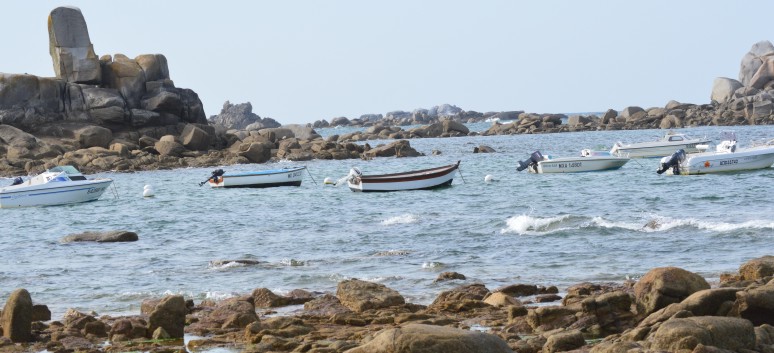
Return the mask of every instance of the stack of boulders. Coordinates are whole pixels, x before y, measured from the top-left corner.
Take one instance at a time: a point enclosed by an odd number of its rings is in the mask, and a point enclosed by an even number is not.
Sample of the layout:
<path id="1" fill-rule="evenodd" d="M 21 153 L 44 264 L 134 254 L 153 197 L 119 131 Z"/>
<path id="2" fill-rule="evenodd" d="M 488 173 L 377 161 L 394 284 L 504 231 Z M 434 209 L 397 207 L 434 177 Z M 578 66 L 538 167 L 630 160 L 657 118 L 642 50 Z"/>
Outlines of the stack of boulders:
<path id="1" fill-rule="evenodd" d="M 200 100 L 193 90 L 176 88 L 170 77 L 167 60 L 162 54 L 146 54 L 131 58 L 121 54 L 96 56 L 82 12 L 74 7 L 59 7 L 50 12 L 48 22 L 50 51 L 56 77 L 48 78 L 24 74 L 0 74 L 0 175 L 7 176 L 39 172 L 55 165 L 70 164 L 86 173 L 111 170 L 122 171 L 164 169 L 191 166 L 206 166 L 241 163 L 262 163 L 274 159 L 288 159 L 292 160 L 360 158 L 366 148 L 344 141 L 324 141 L 311 127 L 296 125 L 282 126 L 271 118 L 262 118 L 253 113 L 251 103 L 235 104 L 225 103 L 220 114 L 207 120 Z"/>
<path id="2" fill-rule="evenodd" d="M 461 275 L 443 276 L 444 281 L 462 281 L 459 285 L 443 292 L 428 306 L 408 303 L 400 293 L 384 285 L 356 279 L 348 279 L 339 283 L 334 293 L 313 293 L 298 289 L 280 296 L 265 288 L 218 302 L 207 300 L 197 304 L 178 295 L 146 300 L 140 305 L 140 315 L 118 317 L 98 316 L 69 309 L 61 320 L 53 322 L 45 305 L 34 305 L 29 292 L 20 288 L 10 295 L 2 312 L 0 350 L 15 343 L 25 343 L 28 351 L 158 351 L 160 343 L 166 351 L 205 350 L 226 347 L 261 352 L 439 352 L 557 352 L 568 351 L 602 353 L 627 352 L 774 352 L 774 255 L 749 260 L 739 268 L 739 273 L 723 275 L 720 286 L 713 288 L 698 274 L 676 267 L 654 268 L 636 282 L 617 284 L 581 283 L 567 288 L 560 305 L 535 305 L 540 297 L 557 296 L 557 288 L 518 283 L 492 290 Z M 277 316 L 276 308 L 290 305 L 304 305 L 294 313 Z M 183 334 L 198 336 L 183 347 Z"/>
<path id="3" fill-rule="evenodd" d="M 411 112 L 403 111 L 392 111 L 385 114 L 363 114 L 359 118 L 351 119 L 344 117 L 333 118 L 330 122 L 324 119 L 315 121 L 312 126 L 316 128 L 320 128 L 342 126 L 361 127 L 382 126 L 428 125 L 437 123 L 447 120 L 453 120 L 460 123 L 473 123 L 483 121 L 497 114 L 493 112 L 487 113 L 481 113 L 473 111 L 465 111 L 456 106 L 448 104 L 443 104 L 429 109 L 417 109 Z"/>

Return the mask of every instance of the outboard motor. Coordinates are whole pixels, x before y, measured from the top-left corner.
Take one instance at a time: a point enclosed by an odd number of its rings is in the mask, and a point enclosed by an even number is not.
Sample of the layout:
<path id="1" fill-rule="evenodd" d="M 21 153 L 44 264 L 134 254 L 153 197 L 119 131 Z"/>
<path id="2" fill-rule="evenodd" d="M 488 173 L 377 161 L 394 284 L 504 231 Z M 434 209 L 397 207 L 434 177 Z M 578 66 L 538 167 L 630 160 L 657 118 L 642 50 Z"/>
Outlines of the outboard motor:
<path id="1" fill-rule="evenodd" d="M 519 165 L 516 167 L 517 171 L 522 171 L 533 165 L 536 166 L 538 162 L 543 160 L 543 157 L 540 151 L 536 151 L 531 154 L 531 155 L 529 159 L 522 161 L 518 161 Z"/>
<path id="2" fill-rule="evenodd" d="M 680 175 L 679 166 L 680 162 L 684 161 L 686 157 L 686 152 L 682 149 L 678 149 L 674 154 L 669 157 L 663 157 L 660 162 L 660 168 L 656 170 L 658 174 L 662 174 L 671 167 L 674 175 Z"/>
<path id="3" fill-rule="evenodd" d="M 208 182 L 208 181 L 213 180 L 217 182 L 218 178 L 224 175 L 225 173 L 225 171 L 221 169 L 216 169 L 216 170 L 212 172 L 211 176 L 206 180 L 198 184 L 201 186 Z"/>
<path id="4" fill-rule="evenodd" d="M 12 186 L 15 185 L 19 185 L 23 183 L 24 182 L 22 178 L 23 177 L 16 177 L 13 181 Z"/>

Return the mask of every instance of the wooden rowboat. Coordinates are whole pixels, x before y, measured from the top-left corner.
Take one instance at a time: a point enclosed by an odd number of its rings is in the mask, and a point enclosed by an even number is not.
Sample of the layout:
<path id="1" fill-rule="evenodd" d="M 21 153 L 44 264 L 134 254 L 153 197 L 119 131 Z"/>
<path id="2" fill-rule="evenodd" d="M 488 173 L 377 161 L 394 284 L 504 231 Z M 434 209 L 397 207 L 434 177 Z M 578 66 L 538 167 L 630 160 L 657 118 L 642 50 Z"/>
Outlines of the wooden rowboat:
<path id="1" fill-rule="evenodd" d="M 414 190 L 426 190 L 451 185 L 455 173 L 459 168 L 459 160 L 456 164 L 428 169 L 398 173 L 374 175 L 365 175 L 357 168 L 352 168 L 347 178 L 348 185 L 351 190 L 357 192 L 384 192 Z"/>

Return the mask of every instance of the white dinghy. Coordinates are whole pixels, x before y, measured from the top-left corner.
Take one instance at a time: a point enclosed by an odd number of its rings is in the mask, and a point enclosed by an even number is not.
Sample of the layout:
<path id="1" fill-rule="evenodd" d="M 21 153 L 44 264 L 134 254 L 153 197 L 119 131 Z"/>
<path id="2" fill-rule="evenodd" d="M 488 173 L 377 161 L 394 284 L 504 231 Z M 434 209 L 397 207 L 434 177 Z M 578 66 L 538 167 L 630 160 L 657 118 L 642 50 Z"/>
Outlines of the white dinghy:
<path id="1" fill-rule="evenodd" d="M 200 186 L 207 182 L 213 188 L 260 188 L 286 186 L 300 186 L 303 178 L 303 172 L 307 168 L 303 167 L 288 168 L 269 170 L 244 172 L 240 173 L 227 173 L 220 169 L 214 170 L 209 179 L 199 184 Z"/>
<path id="2" fill-rule="evenodd" d="M 638 143 L 624 144 L 619 141 L 612 148 L 610 153 L 614 155 L 623 155 L 631 158 L 644 157 L 661 157 L 669 154 L 673 152 L 677 149 L 682 149 L 689 153 L 702 152 L 701 148 L 712 141 L 706 138 L 691 138 L 685 134 L 669 131 L 663 137 L 656 141 L 644 142 Z"/>

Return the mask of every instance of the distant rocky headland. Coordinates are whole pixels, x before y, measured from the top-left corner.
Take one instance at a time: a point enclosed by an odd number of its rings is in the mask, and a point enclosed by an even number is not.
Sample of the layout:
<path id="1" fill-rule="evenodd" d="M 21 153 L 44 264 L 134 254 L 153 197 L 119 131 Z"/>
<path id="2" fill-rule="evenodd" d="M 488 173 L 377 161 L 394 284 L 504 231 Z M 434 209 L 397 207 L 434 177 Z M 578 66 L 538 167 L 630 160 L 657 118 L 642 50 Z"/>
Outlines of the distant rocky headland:
<path id="1" fill-rule="evenodd" d="M 449 104 L 422 109 L 363 115 L 352 119 L 342 117 L 305 124 L 280 124 L 275 119 L 258 117 L 250 103 L 233 104 L 225 101 L 220 113 L 207 119 L 201 101 L 195 91 L 174 86 L 166 57 L 161 54 L 142 54 L 133 58 L 120 54 L 97 56 L 85 20 L 79 8 L 59 7 L 51 11 L 48 19 L 49 45 L 55 77 L 41 77 L 25 74 L 0 73 L 0 177 L 39 172 L 56 165 L 73 165 L 85 172 L 148 170 L 264 162 L 282 159 L 292 160 L 370 158 L 377 156 L 420 156 L 405 139 L 477 135 L 463 124 L 490 120 L 495 122 L 483 135 L 567 132 L 575 131 L 668 128 L 714 125 L 756 125 L 773 123 L 774 80 L 774 46 L 768 41 L 759 42 L 743 57 L 738 79 L 716 78 L 711 91 L 711 102 L 699 105 L 670 101 L 664 107 L 646 108 L 631 106 L 621 110 L 611 109 L 600 115 L 537 114 L 522 111 L 484 112 L 467 111 Z M 364 127 L 360 131 L 323 138 L 313 129 L 336 126 Z M 396 139 L 393 144 L 372 149 L 370 145 L 354 143 L 374 139 Z M 408 124 L 420 126 L 403 130 Z"/>

